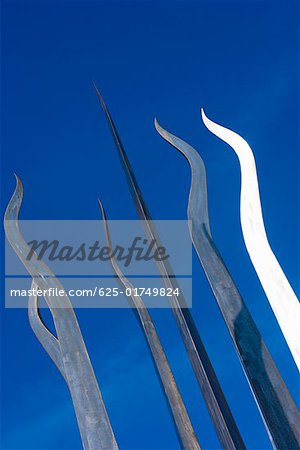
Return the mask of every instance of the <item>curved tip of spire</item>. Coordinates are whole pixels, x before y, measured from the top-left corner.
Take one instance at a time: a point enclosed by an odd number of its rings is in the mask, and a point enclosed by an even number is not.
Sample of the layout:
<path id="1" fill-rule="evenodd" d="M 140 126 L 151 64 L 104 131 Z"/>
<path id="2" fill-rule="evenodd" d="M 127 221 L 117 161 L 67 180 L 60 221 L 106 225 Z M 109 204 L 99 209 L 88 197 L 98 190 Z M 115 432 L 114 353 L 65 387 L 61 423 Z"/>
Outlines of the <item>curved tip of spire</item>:
<path id="1" fill-rule="evenodd" d="M 213 122 L 207 117 L 205 113 L 204 108 L 202 108 L 200 109 L 201 113 L 201 117 L 204 124 L 208 129 L 210 127 L 215 123 Z"/>
<path id="2" fill-rule="evenodd" d="M 161 126 L 158 122 L 157 118 L 155 116 L 154 121 L 154 125 L 157 131 L 160 135 L 166 139 L 171 136 L 171 134 Z"/>
<path id="3" fill-rule="evenodd" d="M 96 82 L 93 78 L 92 83 L 94 88 L 98 95 L 100 95 L 100 93 L 96 84 Z"/>
<path id="4" fill-rule="evenodd" d="M 162 132 L 163 130 L 159 123 L 158 122 L 157 118 L 156 117 L 155 115 L 154 121 L 154 125 L 156 129 L 160 134 L 161 130 Z"/>
<path id="5" fill-rule="evenodd" d="M 16 181 L 17 185 L 20 185 L 18 186 L 23 187 L 20 177 L 15 173 L 14 174 Z"/>
<path id="6" fill-rule="evenodd" d="M 21 205 L 22 202 L 24 189 L 21 180 L 15 172 L 14 174 L 16 181 L 16 186 L 12 196 L 6 209 L 4 217 L 4 221 L 17 219 L 18 215 Z"/>
<path id="7" fill-rule="evenodd" d="M 229 145 L 233 149 L 240 159 L 241 154 L 247 152 L 248 155 L 253 155 L 251 148 L 245 139 L 237 133 L 232 130 L 217 123 L 208 118 L 205 113 L 203 108 L 201 108 L 201 114 L 203 122 L 207 129 L 213 134 Z"/>
<path id="8" fill-rule="evenodd" d="M 213 121 L 207 117 L 205 113 L 203 108 L 201 108 L 201 114 L 202 120 L 207 129 L 213 134 L 214 134 L 221 139 L 226 142 L 230 144 L 225 136 L 228 132 L 234 133 L 232 131 L 227 128 Z"/>
<path id="9" fill-rule="evenodd" d="M 96 84 L 95 80 L 92 80 L 92 83 L 98 98 L 103 108 L 106 109 L 106 106 L 103 98 Z"/>
<path id="10" fill-rule="evenodd" d="M 100 199 L 98 197 L 97 201 L 98 199 L 98 204 L 99 204 L 102 216 L 102 219 L 105 220 L 106 220 L 106 215 L 104 207 Z"/>
<path id="11" fill-rule="evenodd" d="M 12 197 L 13 198 L 17 195 L 18 195 L 22 198 L 24 190 L 22 182 L 18 175 L 15 172 L 14 174 L 16 181 L 16 185 L 15 190 Z"/>

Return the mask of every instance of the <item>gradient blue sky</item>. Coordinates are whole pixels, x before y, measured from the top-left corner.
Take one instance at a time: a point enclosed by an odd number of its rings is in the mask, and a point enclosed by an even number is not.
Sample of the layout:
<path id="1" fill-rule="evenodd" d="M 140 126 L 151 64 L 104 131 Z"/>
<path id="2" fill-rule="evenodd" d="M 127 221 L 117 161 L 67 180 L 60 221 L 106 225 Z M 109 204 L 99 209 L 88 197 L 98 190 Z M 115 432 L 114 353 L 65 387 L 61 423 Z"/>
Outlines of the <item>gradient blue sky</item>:
<path id="1" fill-rule="evenodd" d="M 244 247 L 239 220 L 239 197 L 240 175 L 238 161 L 233 151 L 207 131 L 200 120 L 199 108 L 204 107 L 208 117 L 239 132 L 251 144 L 256 157 L 265 222 L 270 242 L 296 293 L 300 291 L 299 264 L 299 35 L 299 3 L 287 1 L 218 1 L 88 2 L 78 1 L 2 2 L 2 115 L 1 206 L 2 216 L 14 188 L 14 171 L 22 178 L 25 191 L 21 219 L 99 219 L 97 196 L 101 197 L 111 219 L 133 219 L 137 217 L 114 146 L 91 84 L 92 79 L 96 80 L 116 122 L 152 215 L 156 219 L 185 219 L 190 173 L 184 158 L 158 136 L 153 125 L 154 116 L 168 129 L 196 147 L 206 162 L 211 223 L 215 240 L 291 392 L 299 404 L 297 371 Z M 80 310 L 77 314 L 119 444 L 121 449 L 179 449 L 179 444 L 147 348 L 133 313 L 129 310 Z M 80 449 L 80 439 L 68 390 L 60 375 L 37 341 L 29 326 L 26 310 L 5 310 L 2 287 L 1 333 L 1 449 Z M 271 449 L 270 443 L 224 324 L 196 257 L 193 266 L 193 315 L 247 446 L 251 449 Z M 219 445 L 170 311 L 157 310 L 152 314 L 203 449 L 218 449 Z"/>

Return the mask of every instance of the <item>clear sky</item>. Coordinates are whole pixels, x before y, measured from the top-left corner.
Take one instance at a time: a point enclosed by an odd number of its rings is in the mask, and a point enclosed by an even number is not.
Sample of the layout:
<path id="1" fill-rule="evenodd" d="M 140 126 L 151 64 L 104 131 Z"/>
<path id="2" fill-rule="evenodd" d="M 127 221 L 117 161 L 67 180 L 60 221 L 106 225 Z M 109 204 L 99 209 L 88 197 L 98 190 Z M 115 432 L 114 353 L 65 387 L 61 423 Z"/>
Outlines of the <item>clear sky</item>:
<path id="1" fill-rule="evenodd" d="M 14 171 L 22 178 L 25 192 L 21 213 L 21 219 L 99 219 L 97 196 L 101 197 L 109 219 L 133 219 L 137 217 L 113 143 L 92 86 L 92 79 L 96 80 L 114 118 L 152 216 L 156 219 L 185 219 L 190 173 L 184 158 L 159 137 L 153 126 L 154 115 L 165 128 L 186 140 L 197 148 L 206 163 L 211 226 L 215 241 L 292 394 L 299 405 L 299 387 L 296 368 L 245 249 L 239 221 L 240 172 L 237 158 L 232 150 L 206 130 L 200 119 L 200 107 L 204 107 L 208 117 L 238 132 L 251 144 L 256 158 L 265 223 L 270 242 L 295 291 L 299 294 L 299 70 L 297 64 L 299 57 L 299 6 L 293 1 L 175 1 L 123 2 L 80 1 L 2 2 L 2 112 L 1 206 L 3 214 L 14 188 Z M 80 310 L 77 314 L 120 449 L 178 449 L 179 445 L 147 347 L 133 313 L 129 310 Z M 65 383 L 31 331 L 25 310 L 5 310 L 2 287 L 1 335 L 1 408 L 2 448 L 9 450 L 79 449 L 81 444 L 69 393 Z M 217 306 L 195 254 L 193 268 L 193 315 L 248 449 L 271 449 L 270 443 Z M 218 449 L 219 445 L 170 310 L 155 310 L 152 314 L 203 449 Z"/>

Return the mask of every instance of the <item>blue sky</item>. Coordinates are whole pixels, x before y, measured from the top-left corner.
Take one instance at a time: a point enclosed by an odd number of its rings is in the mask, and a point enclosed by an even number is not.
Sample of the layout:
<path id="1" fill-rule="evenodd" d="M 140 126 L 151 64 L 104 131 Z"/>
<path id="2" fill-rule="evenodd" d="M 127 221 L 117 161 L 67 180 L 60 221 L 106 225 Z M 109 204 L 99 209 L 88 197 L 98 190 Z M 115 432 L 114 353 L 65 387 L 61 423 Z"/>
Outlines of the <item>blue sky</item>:
<path id="1" fill-rule="evenodd" d="M 150 210 L 154 219 L 185 219 L 190 177 L 189 169 L 183 157 L 158 136 L 153 125 L 154 115 L 165 128 L 191 143 L 200 153 L 206 164 L 211 225 L 215 241 L 291 392 L 299 405 L 299 387 L 296 368 L 246 252 L 239 223 L 239 198 L 240 176 L 238 161 L 233 151 L 207 131 L 200 120 L 200 107 L 204 107 L 208 117 L 238 132 L 249 142 L 255 152 L 265 222 L 269 240 L 295 291 L 299 294 L 299 68 L 298 7 L 296 1 L 246 1 L 86 2 L 78 1 L 2 2 L 2 101 L 1 208 L 3 214 L 14 188 L 14 171 L 22 178 L 25 191 L 21 219 L 99 219 L 97 196 L 101 197 L 110 219 L 133 219 L 137 217 L 115 149 L 92 86 L 95 79 L 112 113 Z M 125 449 L 179 449 L 179 444 L 146 345 L 133 313 L 129 310 L 80 310 L 77 314 L 120 448 Z M 4 310 L 2 301 L 1 316 L 1 449 L 78 449 L 81 445 L 70 397 L 65 383 L 37 341 L 29 326 L 26 310 Z M 270 443 L 234 351 L 233 346 L 199 263 L 193 255 L 193 315 L 248 449 L 271 449 Z M 170 310 L 151 312 L 203 449 L 220 448 Z"/>

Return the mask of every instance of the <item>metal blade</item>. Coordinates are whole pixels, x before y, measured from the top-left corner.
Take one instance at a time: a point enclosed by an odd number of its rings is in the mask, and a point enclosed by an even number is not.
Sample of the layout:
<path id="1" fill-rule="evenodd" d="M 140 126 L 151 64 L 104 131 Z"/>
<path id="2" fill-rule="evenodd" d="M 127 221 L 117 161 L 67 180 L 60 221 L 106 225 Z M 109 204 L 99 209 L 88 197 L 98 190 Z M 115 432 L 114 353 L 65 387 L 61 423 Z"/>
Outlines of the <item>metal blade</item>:
<path id="1" fill-rule="evenodd" d="M 183 154 L 188 161 L 192 172 L 192 176 L 188 208 L 188 217 L 191 223 L 190 232 L 193 243 L 200 261 L 227 326 L 243 369 L 262 416 L 273 446 L 279 450 L 300 448 L 299 431 L 300 419 L 298 410 L 267 348 L 249 311 L 237 289 L 220 255 L 211 235 L 209 223 L 206 182 L 206 173 L 204 164 L 198 152 L 188 144 L 165 130 L 155 120 L 155 126 L 158 132 L 162 137 Z"/>
<path id="2" fill-rule="evenodd" d="M 83 445 L 85 450 L 114 449 L 118 448 L 92 366 L 72 305 L 66 293 L 63 297 L 57 296 L 45 295 L 45 299 L 51 311 L 54 321 L 61 353 L 61 357 L 64 365 L 64 372 L 72 398 Z M 19 230 L 18 217 L 23 195 L 23 185 L 17 176 L 17 185 L 14 193 L 5 212 L 4 224 L 6 236 L 15 252 L 41 290 L 47 291 L 51 288 L 64 290 L 62 285 L 49 268 L 43 261 L 39 260 L 36 254 L 28 261 L 26 257 L 29 253 L 30 249 Z"/>
<path id="3" fill-rule="evenodd" d="M 239 159 L 241 170 L 241 182 L 240 211 L 241 223 L 245 244 L 252 263 L 264 290 L 299 371 L 300 371 L 300 304 L 284 272 L 270 246 L 266 232 L 262 212 L 254 153 L 248 143 L 238 134 L 208 119 L 202 109 L 202 118 L 205 125 L 210 131 L 232 147 Z"/>
<path id="4" fill-rule="evenodd" d="M 179 289 L 181 295 L 170 297 L 170 299 L 173 313 L 196 377 L 220 442 L 223 449 L 246 449 L 216 375 L 199 334 L 195 323 L 188 308 L 185 301 L 169 263 L 166 261 L 157 261 L 158 268 L 166 287 L 173 290 Z M 137 212 L 145 227 L 145 231 L 150 239 L 156 241 L 157 247 L 161 246 L 160 240 L 155 228 L 132 169 L 130 162 L 124 149 L 110 114 L 96 85 L 94 84 L 97 95 L 104 112 L 117 148 L 128 183 L 136 208 Z"/>
<path id="5" fill-rule="evenodd" d="M 114 257 L 111 255 L 110 260 L 112 267 L 125 289 L 131 291 L 131 297 L 126 296 L 127 299 L 131 299 L 130 303 L 140 324 L 147 342 L 154 365 L 164 393 L 166 398 L 169 409 L 172 415 L 178 437 L 182 448 L 188 450 L 200 450 L 200 446 L 189 417 L 184 404 L 166 356 L 150 315 L 141 297 L 135 293 L 134 287 L 124 275 L 120 269 Z M 108 225 L 104 208 L 99 199 L 108 247 L 112 250 L 112 244 Z"/>

